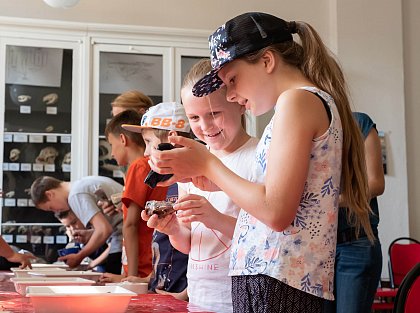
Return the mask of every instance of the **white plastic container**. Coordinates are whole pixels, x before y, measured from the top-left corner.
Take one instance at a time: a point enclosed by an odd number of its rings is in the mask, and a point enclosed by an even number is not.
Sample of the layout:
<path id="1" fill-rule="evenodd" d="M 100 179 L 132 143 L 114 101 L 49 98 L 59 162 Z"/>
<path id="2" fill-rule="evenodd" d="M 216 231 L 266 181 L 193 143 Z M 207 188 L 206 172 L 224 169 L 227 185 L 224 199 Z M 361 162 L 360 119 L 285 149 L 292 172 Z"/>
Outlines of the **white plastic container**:
<path id="1" fill-rule="evenodd" d="M 137 283 L 125 281 L 124 282 L 114 283 L 107 283 L 104 285 L 109 286 L 118 286 L 124 288 L 133 292 L 137 294 L 144 294 L 148 293 L 148 283 Z"/>
<path id="2" fill-rule="evenodd" d="M 64 272 L 67 270 L 63 268 L 54 267 L 56 268 L 47 268 L 49 267 L 32 269 L 27 268 L 23 269 L 16 267 L 14 268 L 9 269 L 14 273 L 15 277 L 21 278 L 26 277 L 30 277 L 32 276 L 28 273 L 34 271 L 59 271 Z"/>
<path id="3" fill-rule="evenodd" d="M 77 277 L 68 277 L 70 278 L 62 277 L 42 277 L 38 278 L 11 278 L 10 280 L 14 283 L 15 289 L 17 292 L 24 296 L 26 295 L 26 288 L 30 286 L 89 286 L 95 284 L 95 281 L 81 278 Z"/>
<path id="4" fill-rule="evenodd" d="M 74 271 L 52 270 L 44 270 L 40 271 L 36 270 L 35 272 L 34 270 L 27 273 L 33 277 L 78 277 L 88 279 L 97 282 L 102 275 L 103 274 L 99 272 L 87 271 Z"/>
<path id="5" fill-rule="evenodd" d="M 125 312 L 132 297 L 137 294 L 120 287 L 98 286 L 55 286 L 47 287 L 35 286 L 27 288 L 27 298 L 29 296 L 34 307 L 35 313 L 121 313 Z"/>
<path id="6" fill-rule="evenodd" d="M 36 263 L 31 263 L 32 269 L 36 269 L 45 268 L 52 269 L 61 268 L 68 269 L 69 267 L 68 265 L 62 262 L 57 262 L 52 264 Z"/>

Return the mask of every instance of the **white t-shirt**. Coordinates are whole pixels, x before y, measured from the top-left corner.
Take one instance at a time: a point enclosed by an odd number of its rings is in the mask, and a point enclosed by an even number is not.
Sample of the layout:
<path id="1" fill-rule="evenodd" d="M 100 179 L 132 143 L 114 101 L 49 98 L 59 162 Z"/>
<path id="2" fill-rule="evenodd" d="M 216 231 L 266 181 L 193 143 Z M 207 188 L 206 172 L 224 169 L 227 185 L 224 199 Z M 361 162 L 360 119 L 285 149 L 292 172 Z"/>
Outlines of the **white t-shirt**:
<path id="1" fill-rule="evenodd" d="M 232 312 L 231 287 L 231 278 L 228 277 L 230 253 L 231 239 L 217 231 L 206 227 L 201 223 L 197 222 L 193 222 L 191 226 L 191 250 L 189 256 L 187 275 L 189 301 L 206 309 L 220 313 Z M 255 156 L 255 151 L 258 141 L 256 138 L 250 138 L 245 144 L 234 152 L 220 159 L 226 166 L 238 175 L 248 180 L 252 180 L 252 166 Z M 217 209 L 222 213 L 235 217 L 238 216 L 240 209 L 224 192 L 211 192 L 203 191 L 197 188 L 191 183 L 183 184 L 179 183 L 179 188 L 183 190 L 187 193 L 200 195 L 204 197 Z"/>
<path id="2" fill-rule="evenodd" d="M 71 183 L 71 186 L 68 198 L 68 202 L 70 207 L 76 216 L 78 217 L 85 227 L 95 215 L 101 212 L 96 203 L 95 191 L 100 188 L 109 196 L 116 193 L 122 192 L 123 186 L 110 178 L 101 176 L 87 176 Z M 118 213 L 111 216 L 105 215 L 105 216 L 113 227 L 113 233 L 107 241 L 111 246 L 109 254 L 123 251 L 122 250 L 122 213 Z"/>

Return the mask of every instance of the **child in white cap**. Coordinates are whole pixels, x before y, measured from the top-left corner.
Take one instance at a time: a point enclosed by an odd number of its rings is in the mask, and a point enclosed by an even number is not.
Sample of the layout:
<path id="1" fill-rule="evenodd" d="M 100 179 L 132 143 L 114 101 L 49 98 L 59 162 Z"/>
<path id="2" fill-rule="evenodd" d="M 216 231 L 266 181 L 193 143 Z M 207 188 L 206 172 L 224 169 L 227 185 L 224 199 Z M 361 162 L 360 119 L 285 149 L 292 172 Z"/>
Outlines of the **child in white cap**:
<path id="1" fill-rule="evenodd" d="M 142 117 L 140 124 L 122 124 L 123 129 L 133 132 L 141 133 L 146 146 L 145 145 L 144 157 L 149 156 L 152 149 L 157 149 L 159 144 L 164 143 L 168 143 L 168 137 L 174 135 L 183 136 L 191 138 L 190 127 L 189 123 L 182 105 L 175 102 L 163 102 L 151 107 Z M 188 260 L 188 256 L 174 248 L 171 244 L 166 234 L 155 231 L 152 239 L 153 273 L 149 285 L 149 289 L 158 292 L 161 290 L 172 293 L 179 298 L 183 299 L 187 299 L 186 286 L 187 288 L 187 280 L 186 276 Z M 175 203 L 178 199 L 178 188 L 176 183 L 169 187 L 166 196 L 166 202 Z M 134 282 L 139 281 L 137 277 L 128 277 L 127 280 Z M 151 183 L 147 179 L 146 183 Z M 156 185 L 152 181 L 152 186 Z"/>

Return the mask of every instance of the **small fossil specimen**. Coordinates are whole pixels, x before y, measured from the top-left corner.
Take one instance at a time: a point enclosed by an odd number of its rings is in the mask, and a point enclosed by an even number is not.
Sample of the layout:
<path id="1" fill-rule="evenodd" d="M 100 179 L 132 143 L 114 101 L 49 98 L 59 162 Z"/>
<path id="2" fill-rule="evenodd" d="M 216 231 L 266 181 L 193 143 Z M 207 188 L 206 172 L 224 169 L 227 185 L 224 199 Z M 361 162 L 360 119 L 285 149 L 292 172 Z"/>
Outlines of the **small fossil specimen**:
<path id="1" fill-rule="evenodd" d="M 163 201 L 158 201 L 152 200 L 146 202 L 145 209 L 146 213 L 148 216 L 152 216 L 153 214 L 157 214 L 159 219 L 163 218 L 168 215 L 174 213 L 175 211 L 173 208 L 173 204 L 169 202 Z"/>
<path id="2" fill-rule="evenodd" d="M 25 103 L 30 101 L 32 97 L 29 95 L 19 95 L 17 98 L 19 103 Z"/>
<path id="3" fill-rule="evenodd" d="M 56 103 L 57 103 L 58 99 L 58 95 L 55 93 L 52 93 L 45 95 L 42 100 L 46 105 L 52 105 Z"/>

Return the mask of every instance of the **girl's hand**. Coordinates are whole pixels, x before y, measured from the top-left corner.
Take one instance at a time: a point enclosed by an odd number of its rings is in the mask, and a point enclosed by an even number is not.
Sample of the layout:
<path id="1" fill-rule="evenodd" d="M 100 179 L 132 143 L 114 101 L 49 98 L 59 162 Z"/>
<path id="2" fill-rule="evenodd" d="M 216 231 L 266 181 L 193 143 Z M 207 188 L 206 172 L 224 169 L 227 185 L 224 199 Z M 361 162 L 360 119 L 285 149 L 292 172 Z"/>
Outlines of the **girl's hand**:
<path id="1" fill-rule="evenodd" d="M 179 148 L 164 151 L 154 150 L 151 153 L 149 164 L 154 171 L 161 174 L 173 174 L 175 175 L 168 180 L 158 184 L 161 185 L 168 186 L 178 181 L 199 176 L 206 176 L 206 172 L 211 168 L 210 164 L 213 159 L 218 159 L 207 150 L 206 146 L 194 140 L 180 136 L 170 136 L 169 139 L 171 143 Z"/>
<path id="2" fill-rule="evenodd" d="M 177 234 L 180 228 L 179 222 L 175 213 L 170 214 L 166 216 L 163 218 L 159 219 L 157 214 L 152 214 L 154 215 L 150 216 L 147 215 L 145 210 L 141 210 L 141 218 L 145 221 L 147 221 L 147 226 L 151 228 L 154 228 L 160 232 L 168 235 L 172 235 Z"/>
<path id="3" fill-rule="evenodd" d="M 211 205 L 207 199 L 201 196 L 193 194 L 187 194 L 179 198 L 177 202 L 174 206 L 174 209 L 177 210 L 177 216 L 180 221 L 186 223 L 190 223 L 195 221 L 203 223 L 206 227 L 212 229 L 216 229 L 221 217 L 221 213 Z"/>

